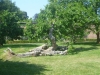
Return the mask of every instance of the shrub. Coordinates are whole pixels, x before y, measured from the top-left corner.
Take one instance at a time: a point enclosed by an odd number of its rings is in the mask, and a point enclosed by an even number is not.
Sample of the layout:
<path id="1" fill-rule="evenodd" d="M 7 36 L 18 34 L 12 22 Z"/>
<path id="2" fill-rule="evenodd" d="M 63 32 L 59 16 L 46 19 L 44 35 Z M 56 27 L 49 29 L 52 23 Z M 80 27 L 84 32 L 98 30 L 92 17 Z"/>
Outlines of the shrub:
<path id="1" fill-rule="evenodd" d="M 74 54 L 75 50 L 74 46 L 73 48 L 73 43 L 71 42 L 69 42 L 68 50 L 68 54 Z"/>

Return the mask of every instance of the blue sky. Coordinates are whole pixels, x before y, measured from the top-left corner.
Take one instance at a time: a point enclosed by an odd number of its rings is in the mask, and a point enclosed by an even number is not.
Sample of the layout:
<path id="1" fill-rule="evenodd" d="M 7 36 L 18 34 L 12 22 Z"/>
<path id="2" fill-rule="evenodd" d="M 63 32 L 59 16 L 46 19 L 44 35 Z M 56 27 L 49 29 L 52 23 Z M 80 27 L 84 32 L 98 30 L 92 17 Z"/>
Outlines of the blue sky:
<path id="1" fill-rule="evenodd" d="M 18 6 L 22 11 L 26 11 L 29 17 L 32 18 L 34 15 L 35 14 L 40 12 L 40 9 L 44 9 L 45 5 L 48 4 L 48 0 L 12 0 L 12 2 L 15 2 L 16 6 Z"/>

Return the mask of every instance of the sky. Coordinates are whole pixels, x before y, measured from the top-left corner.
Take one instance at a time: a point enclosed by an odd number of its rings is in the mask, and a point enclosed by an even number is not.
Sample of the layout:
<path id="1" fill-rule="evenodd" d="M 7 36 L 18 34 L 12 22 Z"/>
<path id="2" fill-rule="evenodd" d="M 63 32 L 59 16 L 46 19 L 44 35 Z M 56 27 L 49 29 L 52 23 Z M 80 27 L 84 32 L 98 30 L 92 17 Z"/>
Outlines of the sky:
<path id="1" fill-rule="evenodd" d="M 48 4 L 48 0 L 12 0 L 12 2 L 15 2 L 16 6 L 20 8 L 21 9 L 19 10 L 26 11 L 30 19 L 31 18 L 35 15 L 35 14 L 40 12 L 40 9 L 44 9 L 47 4 Z"/>

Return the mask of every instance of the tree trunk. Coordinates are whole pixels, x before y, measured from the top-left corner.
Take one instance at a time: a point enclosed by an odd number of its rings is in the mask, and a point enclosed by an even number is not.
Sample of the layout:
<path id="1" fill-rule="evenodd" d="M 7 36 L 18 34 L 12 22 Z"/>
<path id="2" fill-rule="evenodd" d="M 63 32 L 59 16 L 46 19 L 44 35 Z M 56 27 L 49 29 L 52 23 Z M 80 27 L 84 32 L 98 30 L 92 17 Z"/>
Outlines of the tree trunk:
<path id="1" fill-rule="evenodd" d="M 47 44 L 43 44 L 45 45 L 40 46 L 30 50 L 30 51 L 23 53 L 18 53 L 18 54 L 13 52 L 9 47 L 7 50 L 4 51 L 9 55 L 12 55 L 20 57 L 24 57 L 33 56 L 39 56 L 41 53 L 42 52 L 48 48 Z"/>
<path id="2" fill-rule="evenodd" d="M 5 40 L 3 36 L 1 37 L 0 38 L 0 46 L 4 46 L 3 45 L 5 42 Z"/>
<path id="3" fill-rule="evenodd" d="M 38 47 L 37 48 L 33 49 L 30 51 L 29 52 L 25 52 L 25 53 L 15 53 L 9 48 L 6 50 L 5 51 L 8 55 L 10 55 L 10 56 L 17 56 L 17 57 L 29 57 L 29 56 L 52 56 L 52 55 L 57 55 L 58 53 L 59 55 L 66 55 L 67 54 L 67 50 L 64 50 L 64 51 L 53 51 L 53 47 L 49 47 L 48 49 L 46 49 L 46 45 L 43 45 Z M 46 50 L 45 49 L 46 49 Z"/>
<path id="4" fill-rule="evenodd" d="M 53 48 L 53 50 L 56 50 L 57 46 L 55 37 L 53 36 L 54 24 L 52 24 L 49 32 L 49 39 L 51 43 L 51 45 Z"/>
<path id="5" fill-rule="evenodd" d="M 97 37 L 97 43 L 99 43 L 99 32 L 96 33 Z"/>

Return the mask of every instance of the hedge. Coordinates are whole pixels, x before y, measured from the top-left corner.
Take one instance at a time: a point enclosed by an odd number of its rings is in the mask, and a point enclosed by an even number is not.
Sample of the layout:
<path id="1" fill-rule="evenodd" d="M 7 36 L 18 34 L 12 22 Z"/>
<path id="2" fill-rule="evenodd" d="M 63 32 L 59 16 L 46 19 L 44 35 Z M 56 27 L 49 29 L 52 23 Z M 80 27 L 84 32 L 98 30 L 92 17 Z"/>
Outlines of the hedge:
<path id="1" fill-rule="evenodd" d="M 7 44 L 16 43 L 47 43 L 49 41 L 47 40 L 15 40 L 13 41 L 6 41 Z"/>

